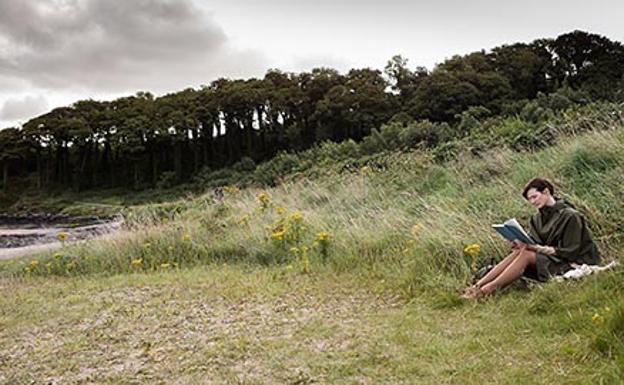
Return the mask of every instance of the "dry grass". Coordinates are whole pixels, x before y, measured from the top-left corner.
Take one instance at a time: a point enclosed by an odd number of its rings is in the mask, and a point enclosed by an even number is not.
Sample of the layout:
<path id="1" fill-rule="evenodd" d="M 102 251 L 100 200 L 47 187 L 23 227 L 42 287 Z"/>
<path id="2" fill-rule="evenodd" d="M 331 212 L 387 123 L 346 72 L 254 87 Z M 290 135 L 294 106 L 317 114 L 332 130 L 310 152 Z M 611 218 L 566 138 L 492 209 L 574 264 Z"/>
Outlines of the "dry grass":
<path id="1" fill-rule="evenodd" d="M 485 382 L 498 384 L 617 383 L 617 363 L 590 352 L 583 325 L 591 325 L 592 308 L 583 302 L 565 309 L 540 308 L 562 289 L 554 283 L 535 293 L 511 292 L 481 304 L 460 303 L 433 306 L 428 297 L 406 303 L 363 276 L 325 272 L 303 275 L 276 268 L 262 269 L 230 265 L 215 266 L 168 273 L 92 279 L 36 279 L 1 281 L 2 290 L 14 294 L 0 299 L 0 384 L 231 384 L 307 384 L 477 384 Z M 594 279 L 566 289 L 571 299 L 599 284 Z"/>

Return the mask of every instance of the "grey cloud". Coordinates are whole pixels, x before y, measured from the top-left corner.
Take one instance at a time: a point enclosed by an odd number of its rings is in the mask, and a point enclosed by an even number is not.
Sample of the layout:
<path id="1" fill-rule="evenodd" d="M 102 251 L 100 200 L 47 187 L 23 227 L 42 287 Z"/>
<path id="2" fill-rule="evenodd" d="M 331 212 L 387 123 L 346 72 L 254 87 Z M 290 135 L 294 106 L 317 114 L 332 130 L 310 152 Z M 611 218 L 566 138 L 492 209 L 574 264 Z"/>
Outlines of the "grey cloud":
<path id="1" fill-rule="evenodd" d="M 56 89 L 80 88 L 107 92 L 145 90 L 160 92 L 206 83 L 220 76 L 247 76 L 260 73 L 264 67 L 265 60 L 259 53 L 234 51 L 230 48 L 224 31 L 201 9 L 189 0 L 145 0 L 123 1 L 95 0 L 3 0 L 0 4 L 0 76 L 25 79 L 35 86 Z"/>
<path id="2" fill-rule="evenodd" d="M 0 120 L 12 121 L 30 117 L 34 115 L 39 114 L 47 110 L 48 104 L 46 98 L 41 95 L 37 96 L 27 96 L 21 99 L 14 98 L 6 100 L 0 111 Z"/>

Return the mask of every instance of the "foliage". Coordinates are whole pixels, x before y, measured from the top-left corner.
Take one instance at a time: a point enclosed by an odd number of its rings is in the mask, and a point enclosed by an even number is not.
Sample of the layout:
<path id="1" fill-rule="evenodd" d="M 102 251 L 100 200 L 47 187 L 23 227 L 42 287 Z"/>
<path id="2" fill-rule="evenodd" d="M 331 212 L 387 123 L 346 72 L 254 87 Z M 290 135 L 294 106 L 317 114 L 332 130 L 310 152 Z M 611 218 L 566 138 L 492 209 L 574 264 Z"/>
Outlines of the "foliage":
<path id="1" fill-rule="evenodd" d="M 0 160 L 3 192 L 10 195 L 20 191 L 20 182 L 28 181 L 27 189 L 42 191 L 58 189 L 76 191 L 122 188 L 135 191 L 153 188 L 169 188 L 190 182 L 212 186 L 255 181 L 270 185 L 278 184 L 283 175 L 312 168 L 314 163 L 301 164 L 297 152 L 329 147 L 323 142 L 350 143 L 342 149 L 367 155 L 402 148 L 442 146 L 437 152 L 443 158 L 452 153 L 453 141 L 485 128 L 488 119 L 519 119 L 536 126 L 505 139 L 505 143 L 521 150 L 541 148 L 553 141 L 549 130 L 544 130 L 543 123 L 555 119 L 558 113 L 592 101 L 619 101 L 624 96 L 624 49 L 621 43 L 588 32 L 574 31 L 555 38 L 495 47 L 489 52 L 482 51 L 453 56 L 430 71 L 421 67 L 411 70 L 402 56 L 392 56 L 383 72 L 372 69 L 352 69 L 343 75 L 330 68 L 319 68 L 297 74 L 271 70 L 261 79 L 218 79 L 199 89 L 188 89 L 158 97 L 146 92 L 109 101 L 82 100 L 70 106 L 56 108 L 25 123 L 23 127 L 6 129 L 0 135 Z M 485 143 L 480 139 L 474 146 L 479 152 Z"/>

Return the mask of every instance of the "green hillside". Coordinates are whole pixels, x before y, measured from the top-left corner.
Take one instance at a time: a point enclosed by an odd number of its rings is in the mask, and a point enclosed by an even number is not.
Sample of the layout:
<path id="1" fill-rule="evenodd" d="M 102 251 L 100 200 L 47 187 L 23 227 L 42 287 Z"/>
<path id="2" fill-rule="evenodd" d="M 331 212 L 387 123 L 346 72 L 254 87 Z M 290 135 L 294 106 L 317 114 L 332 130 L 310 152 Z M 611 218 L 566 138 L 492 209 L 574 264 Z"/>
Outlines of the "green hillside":
<path id="1" fill-rule="evenodd" d="M 538 175 L 554 180 L 560 195 L 572 202 L 586 216 L 606 260 L 621 259 L 623 246 L 624 190 L 624 126 L 621 111 L 613 110 L 594 116 L 581 114 L 563 124 L 561 118 L 548 145 L 514 147 L 523 128 L 506 121 L 494 131 L 474 129 L 468 137 L 453 143 L 452 156 L 440 156 L 443 149 L 398 151 L 386 143 L 388 150 L 334 162 L 321 162 L 292 171 L 275 188 L 225 188 L 223 200 L 215 198 L 212 191 L 167 202 L 133 206 L 125 210 L 126 229 L 113 237 L 67 247 L 53 254 L 0 262 L 0 286 L 6 294 L 0 297 L 0 383 L 183 383 L 472 384 L 485 383 L 508 384 L 618 384 L 624 382 L 624 271 L 620 268 L 575 282 L 517 285 L 480 303 L 459 301 L 458 294 L 475 269 L 492 258 L 501 259 L 507 251 L 505 243 L 489 226 L 513 216 L 525 223 L 534 210 L 520 195 L 525 182 Z"/>

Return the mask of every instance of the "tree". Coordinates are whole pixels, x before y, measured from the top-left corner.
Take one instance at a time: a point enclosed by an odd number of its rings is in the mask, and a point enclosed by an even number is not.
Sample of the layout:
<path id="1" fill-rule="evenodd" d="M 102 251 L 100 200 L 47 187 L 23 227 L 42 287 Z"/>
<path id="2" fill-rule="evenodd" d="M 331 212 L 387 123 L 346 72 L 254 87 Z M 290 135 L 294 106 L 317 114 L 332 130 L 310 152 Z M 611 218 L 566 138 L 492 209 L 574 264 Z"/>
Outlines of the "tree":
<path id="1" fill-rule="evenodd" d="M 520 43 L 511 45 L 505 45 L 494 48 L 489 56 L 493 64 L 495 71 L 505 77 L 508 81 L 513 99 L 518 100 L 535 98 L 539 92 L 545 93 L 550 91 L 547 81 L 552 61 L 551 55 L 542 43 L 538 41 L 529 45 Z"/>
<path id="2" fill-rule="evenodd" d="M 401 103 L 404 103 L 412 98 L 421 81 L 429 75 L 428 70 L 424 67 L 417 67 L 413 72 L 407 67 L 408 59 L 404 58 L 400 55 L 395 55 L 389 60 L 384 69 L 385 74 L 389 80 L 391 88 L 394 92 L 398 94 Z"/>
<path id="3" fill-rule="evenodd" d="M 2 177 L 3 189 L 7 192 L 9 185 L 9 173 L 11 166 L 18 161 L 24 159 L 26 147 L 22 134 L 17 128 L 8 128 L 6 129 L 0 130 L 0 163 L 2 166 Z"/>
<path id="4" fill-rule="evenodd" d="M 454 119 L 456 115 L 471 106 L 481 105 L 480 94 L 478 89 L 472 84 L 466 81 L 462 81 L 452 74 L 445 71 L 434 71 L 431 75 L 424 79 L 410 102 L 409 109 L 412 116 L 419 119 L 427 119 L 433 121 L 450 121 Z"/>
<path id="5" fill-rule="evenodd" d="M 175 175 L 175 182 L 178 183 L 182 182 L 187 174 L 184 169 L 184 161 L 185 155 L 183 151 L 189 140 L 189 133 L 193 130 L 197 130 L 199 126 L 199 122 L 197 118 L 193 113 L 188 103 L 192 98 L 192 90 L 188 89 L 184 94 L 171 94 L 161 97 L 156 101 L 157 107 L 157 116 L 160 123 L 158 127 L 158 134 L 164 136 L 163 145 L 166 150 L 165 155 L 168 161 L 172 161 Z"/>
<path id="6" fill-rule="evenodd" d="M 559 84 L 568 84 L 574 88 L 587 88 L 595 97 L 610 98 L 616 91 L 617 85 L 624 75 L 624 47 L 621 43 L 612 41 L 605 37 L 577 30 L 572 32 L 561 35 L 551 42 L 550 46 L 554 54 L 554 72 Z"/>
<path id="7" fill-rule="evenodd" d="M 346 86 L 349 90 L 348 105 L 348 113 L 347 117 L 349 130 L 344 137 L 359 141 L 365 136 L 369 134 L 374 128 L 378 128 L 384 123 L 388 121 L 399 109 L 399 105 L 390 94 L 386 93 L 386 89 L 388 85 L 387 81 L 382 77 L 380 71 L 366 68 L 364 69 L 354 69 L 349 72 L 346 77 Z"/>

